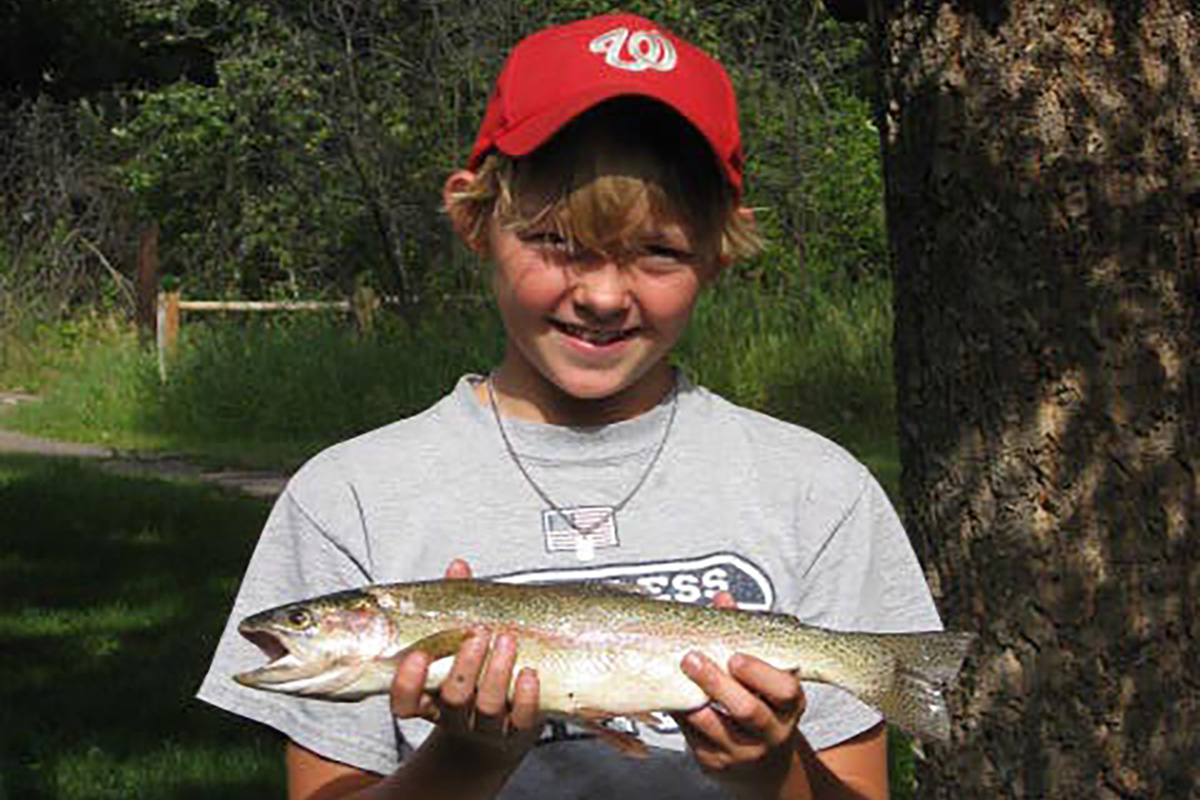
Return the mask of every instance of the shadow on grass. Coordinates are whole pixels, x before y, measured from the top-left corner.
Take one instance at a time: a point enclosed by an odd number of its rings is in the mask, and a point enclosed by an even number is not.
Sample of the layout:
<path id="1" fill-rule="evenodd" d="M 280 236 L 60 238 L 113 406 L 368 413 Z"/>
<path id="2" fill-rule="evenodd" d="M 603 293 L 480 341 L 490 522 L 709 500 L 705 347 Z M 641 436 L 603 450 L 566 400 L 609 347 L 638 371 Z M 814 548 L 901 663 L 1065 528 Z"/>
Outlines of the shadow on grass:
<path id="1" fill-rule="evenodd" d="M 204 487 L 112 476 L 77 462 L 26 456 L 0 456 L 0 731 L 0 799 L 253 797 L 282 796 L 282 749 L 276 734 L 212 710 L 192 698 L 209 660 L 243 568 L 269 508 L 266 503 Z"/>

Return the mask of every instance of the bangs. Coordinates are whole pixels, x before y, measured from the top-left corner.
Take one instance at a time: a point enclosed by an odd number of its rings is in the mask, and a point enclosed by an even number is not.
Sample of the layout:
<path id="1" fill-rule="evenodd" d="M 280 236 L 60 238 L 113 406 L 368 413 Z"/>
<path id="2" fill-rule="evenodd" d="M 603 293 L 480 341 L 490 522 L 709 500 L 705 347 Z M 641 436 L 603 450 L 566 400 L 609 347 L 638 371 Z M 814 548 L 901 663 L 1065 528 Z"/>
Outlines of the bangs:
<path id="1" fill-rule="evenodd" d="M 714 222 L 717 216 L 710 210 L 673 202 L 671 198 L 688 198 L 677 178 L 664 169 L 661 162 L 635 150 L 600 147 L 578 149 L 579 157 L 563 157 L 559 163 L 546 163 L 539 159 L 518 164 L 514 180 L 514 193 L 509 204 L 497 204 L 496 218 L 503 227 L 518 233 L 549 229 L 562 236 L 571 246 L 610 256 L 619 255 L 647 227 L 677 222 L 705 252 L 715 252 Z"/>
<path id="2" fill-rule="evenodd" d="M 467 233 L 476 241 L 483 241 L 491 219 L 513 233 L 553 231 L 574 247 L 614 257 L 627 250 L 646 227 L 678 223 L 692 240 L 697 254 L 707 259 L 744 257 L 758 251 L 759 240 L 751 222 L 737 212 L 735 196 L 707 142 L 684 118 L 663 104 L 643 98 L 629 97 L 606 101 L 578 117 L 532 154 L 518 159 L 492 152 L 480 167 L 473 188 L 450 199 L 469 221 Z"/>

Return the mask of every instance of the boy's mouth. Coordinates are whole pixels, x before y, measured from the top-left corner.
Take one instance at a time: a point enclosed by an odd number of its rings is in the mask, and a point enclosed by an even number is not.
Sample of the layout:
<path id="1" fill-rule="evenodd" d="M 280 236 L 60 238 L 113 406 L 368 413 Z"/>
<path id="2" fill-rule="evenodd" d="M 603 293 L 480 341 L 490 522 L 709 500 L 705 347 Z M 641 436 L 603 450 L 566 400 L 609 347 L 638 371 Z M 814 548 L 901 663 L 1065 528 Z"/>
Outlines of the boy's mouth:
<path id="1" fill-rule="evenodd" d="M 636 327 L 618 330 L 601 330 L 564 322 L 556 319 L 550 319 L 552 326 L 566 335 L 589 343 L 598 346 L 609 345 L 629 338 L 640 329 Z"/>

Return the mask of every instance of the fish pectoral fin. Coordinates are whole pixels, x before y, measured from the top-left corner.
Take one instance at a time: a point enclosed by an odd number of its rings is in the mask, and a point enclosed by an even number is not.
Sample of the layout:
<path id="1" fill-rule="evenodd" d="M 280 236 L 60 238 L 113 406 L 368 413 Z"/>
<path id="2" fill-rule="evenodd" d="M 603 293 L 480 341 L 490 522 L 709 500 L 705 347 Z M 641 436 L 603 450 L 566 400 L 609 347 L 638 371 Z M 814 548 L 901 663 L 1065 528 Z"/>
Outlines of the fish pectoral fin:
<path id="1" fill-rule="evenodd" d="M 650 726 L 660 725 L 663 722 L 651 712 L 639 712 L 635 713 L 624 715 L 645 725 Z"/>
<path id="2" fill-rule="evenodd" d="M 459 629 L 446 629 L 427 636 L 417 641 L 405 648 L 394 656 L 397 661 L 414 652 L 422 652 L 427 654 L 434 660 L 454 656 L 464 642 L 471 634 L 471 630 L 466 628 Z"/>
<path id="3" fill-rule="evenodd" d="M 648 746 L 633 733 L 616 729 L 603 724 L 619 716 L 610 712 L 588 708 L 581 708 L 573 711 L 571 717 L 601 741 L 626 755 L 640 759 L 648 757 Z"/>
<path id="4" fill-rule="evenodd" d="M 577 707 L 571 712 L 570 716 L 582 724 L 602 724 L 622 716 L 602 709 L 589 707 Z"/>

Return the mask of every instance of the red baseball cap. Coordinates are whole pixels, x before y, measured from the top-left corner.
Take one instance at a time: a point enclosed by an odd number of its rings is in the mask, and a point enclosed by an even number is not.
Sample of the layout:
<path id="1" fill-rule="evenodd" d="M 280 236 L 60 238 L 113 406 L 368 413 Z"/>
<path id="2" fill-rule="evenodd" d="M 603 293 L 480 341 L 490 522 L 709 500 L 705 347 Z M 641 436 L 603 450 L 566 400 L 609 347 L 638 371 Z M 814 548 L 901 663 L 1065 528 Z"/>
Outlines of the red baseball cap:
<path id="1" fill-rule="evenodd" d="M 467 166 L 474 170 L 493 148 L 516 158 L 533 152 L 572 119 L 602 102 L 620 96 L 644 96 L 666 104 L 687 119 L 707 139 L 735 192 L 741 195 L 743 162 L 736 99 L 730 80 L 721 65 L 702 51 L 645 18 L 616 12 L 538 31 L 519 42 L 510 53 L 499 75 Z"/>

